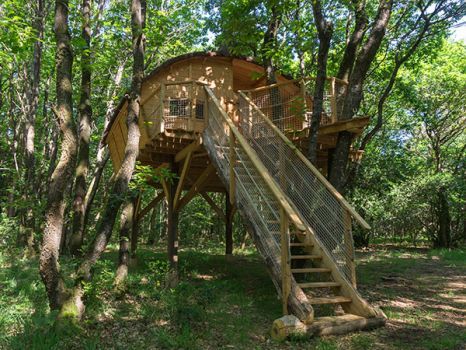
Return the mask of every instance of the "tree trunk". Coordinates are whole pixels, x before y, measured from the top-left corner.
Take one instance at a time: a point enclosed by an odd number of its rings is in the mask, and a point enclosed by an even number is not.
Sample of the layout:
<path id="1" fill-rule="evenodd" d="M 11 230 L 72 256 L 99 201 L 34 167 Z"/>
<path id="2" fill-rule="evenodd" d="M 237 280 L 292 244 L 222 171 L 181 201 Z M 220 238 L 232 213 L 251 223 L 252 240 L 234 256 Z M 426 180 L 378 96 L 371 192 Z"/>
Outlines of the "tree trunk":
<path id="1" fill-rule="evenodd" d="M 89 168 L 89 147 L 91 131 L 91 119 L 92 115 L 91 96 L 91 55 L 90 51 L 91 31 L 90 25 L 91 9 L 91 0 L 82 0 L 82 38 L 85 44 L 82 49 L 81 64 L 81 93 L 79 107 L 79 115 L 80 119 L 79 132 L 79 143 L 78 162 L 76 170 L 73 209 L 73 222 L 70 240 L 69 241 L 69 250 L 72 255 L 77 255 L 81 249 L 84 237 L 86 181 Z"/>
<path id="2" fill-rule="evenodd" d="M 315 82 L 313 108 L 310 127 L 310 131 L 308 145 L 308 159 L 314 164 L 316 164 L 317 158 L 317 142 L 318 132 L 323 111 L 323 103 L 327 73 L 327 66 L 328 54 L 330 47 L 330 43 L 333 32 L 332 24 L 326 21 L 322 10 L 322 6 L 320 0 L 314 0 L 312 4 L 316 27 L 318 32 L 319 42 L 317 65 L 317 73 Z"/>
<path id="3" fill-rule="evenodd" d="M 438 247 L 449 248 L 451 244 L 451 218 L 448 200 L 447 195 L 446 188 L 442 186 L 439 190 L 437 195 L 438 197 L 438 206 L 437 210 L 439 230 L 438 231 L 438 237 L 437 239 Z"/>
<path id="4" fill-rule="evenodd" d="M 35 121 L 39 103 L 39 93 L 40 75 L 42 56 L 42 44 L 44 33 L 44 17 L 45 15 L 44 0 L 37 0 L 35 12 L 35 18 L 33 23 L 33 27 L 36 32 L 36 40 L 34 43 L 32 69 L 32 78 L 29 89 L 27 93 L 28 104 L 25 122 L 24 134 L 25 152 L 25 157 L 24 161 L 25 171 L 24 177 L 25 183 L 25 200 L 29 203 L 34 203 L 35 193 L 36 195 L 35 186 Z M 34 213 L 33 215 L 32 204 L 26 211 L 25 224 L 28 233 L 26 239 L 29 251 L 33 251 L 33 237 L 35 226 Z"/>
<path id="5" fill-rule="evenodd" d="M 339 120 L 348 120 L 353 118 L 359 110 L 362 98 L 363 86 L 365 80 L 370 66 L 374 59 L 380 46 L 390 19 L 393 1 L 391 0 L 379 0 L 379 6 L 376 18 L 370 34 L 357 56 L 349 78 L 349 83 L 343 103 L 343 107 Z M 331 167 L 329 170 L 329 179 L 338 191 L 343 191 L 346 180 L 346 176 L 347 164 L 353 135 L 349 131 L 344 131 L 339 133 Z"/>
<path id="6" fill-rule="evenodd" d="M 115 177 L 104 212 L 97 229 L 97 234 L 92 244 L 90 249 L 78 269 L 78 279 L 89 280 L 91 275 L 91 269 L 104 250 L 111 236 L 115 220 L 115 215 L 119 210 L 123 201 L 123 197 L 127 191 L 129 182 L 132 176 L 139 150 L 139 146 L 140 132 L 138 122 L 140 107 L 139 103 L 140 99 L 141 87 L 144 74 L 143 70 L 144 64 L 144 36 L 143 31 L 145 19 L 145 2 L 140 0 L 132 0 L 131 11 L 132 38 L 133 48 L 133 74 L 131 92 L 128 102 L 127 126 L 128 130 L 128 135 L 125 150 L 125 155 L 121 166 Z"/>
<path id="7" fill-rule="evenodd" d="M 133 207 L 134 205 L 131 233 L 131 258 L 133 263 L 136 264 L 137 262 L 137 251 L 139 235 L 139 221 L 137 216 L 139 212 L 141 200 L 141 196 L 142 194 L 140 191 L 134 199 L 134 202 Z"/>
<path id="8" fill-rule="evenodd" d="M 77 143 L 77 137 L 72 112 L 72 63 L 73 59 L 68 24 L 68 16 L 69 0 L 57 0 L 55 6 L 55 23 L 54 28 L 57 46 L 56 61 L 57 80 L 56 85 L 57 104 L 55 112 L 62 132 L 62 142 L 60 159 L 52 175 L 49 187 L 45 218 L 45 223 L 39 267 L 41 277 L 45 285 L 51 309 L 58 309 L 61 304 L 61 281 L 58 258 L 63 226 L 63 219 L 65 203 L 64 198 L 65 188 L 70 181 L 76 155 Z"/>
<path id="9" fill-rule="evenodd" d="M 271 15 L 266 32 L 265 31 L 262 48 L 262 52 L 266 73 L 267 85 L 276 83 L 275 70 L 272 57 L 274 47 L 276 43 L 276 39 L 281 21 L 281 14 L 279 6 L 276 4 L 271 5 Z"/>
<path id="10" fill-rule="evenodd" d="M 135 203 L 133 198 L 128 198 L 123 208 L 120 220 L 120 234 L 119 257 L 119 262 L 118 267 L 116 273 L 115 284 L 117 288 L 122 285 L 126 278 L 128 273 L 129 257 L 129 250 L 130 230 L 132 229 L 135 210 Z"/>

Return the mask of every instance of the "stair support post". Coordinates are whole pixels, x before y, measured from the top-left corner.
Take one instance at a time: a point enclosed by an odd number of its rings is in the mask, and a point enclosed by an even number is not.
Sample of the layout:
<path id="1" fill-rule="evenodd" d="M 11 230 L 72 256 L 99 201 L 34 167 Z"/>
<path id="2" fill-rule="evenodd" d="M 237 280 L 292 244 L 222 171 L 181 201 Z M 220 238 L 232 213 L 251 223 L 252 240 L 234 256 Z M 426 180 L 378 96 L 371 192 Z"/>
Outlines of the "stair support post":
<path id="1" fill-rule="evenodd" d="M 233 249 L 233 205 L 229 197 L 229 193 L 227 191 L 225 194 L 225 255 L 230 256 L 232 255 Z"/>
<path id="2" fill-rule="evenodd" d="M 236 141 L 233 132 L 232 133 L 230 129 L 229 144 L 229 160 L 230 164 L 229 171 L 229 196 L 230 204 L 234 204 L 235 202 L 235 185 L 236 187 L 234 168 L 236 161 L 235 145 Z"/>
<path id="3" fill-rule="evenodd" d="M 332 77 L 330 81 L 330 90 L 331 118 L 332 123 L 333 123 L 337 122 L 338 118 L 337 113 L 337 103 L 336 88 L 336 84 L 335 77 Z"/>
<path id="4" fill-rule="evenodd" d="M 352 232 L 352 225 L 351 214 L 346 210 L 344 210 L 344 222 L 345 228 L 344 233 L 345 247 L 347 251 L 347 262 L 346 260 L 347 265 L 350 270 L 350 277 L 352 286 L 356 289 L 356 275 L 354 254 L 354 246 Z"/>
<path id="5" fill-rule="evenodd" d="M 286 315 L 288 314 L 288 301 L 291 291 L 291 277 L 290 256 L 289 233 L 289 222 L 286 213 L 283 208 L 280 208 L 280 222 L 281 244 L 281 259 L 282 295 L 282 300 L 283 314 Z"/>

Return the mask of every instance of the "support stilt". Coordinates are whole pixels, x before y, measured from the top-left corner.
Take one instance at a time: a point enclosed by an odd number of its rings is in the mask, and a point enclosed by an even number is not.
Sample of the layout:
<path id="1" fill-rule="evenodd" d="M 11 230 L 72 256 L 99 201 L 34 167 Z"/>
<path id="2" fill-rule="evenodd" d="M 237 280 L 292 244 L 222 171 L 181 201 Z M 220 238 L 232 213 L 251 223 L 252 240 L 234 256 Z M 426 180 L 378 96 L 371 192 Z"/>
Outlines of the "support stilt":
<path id="1" fill-rule="evenodd" d="M 167 248 L 170 270 L 167 282 L 169 286 L 175 286 L 178 282 L 178 212 L 174 206 L 174 200 L 176 192 L 177 184 L 177 180 L 174 178 L 172 183 L 167 183 L 168 191 L 167 201 L 168 205 L 167 218 L 168 218 L 167 237 Z M 177 167 L 176 163 L 172 163 L 171 168 L 172 172 L 177 173 Z"/>
<path id="2" fill-rule="evenodd" d="M 228 255 L 232 255 L 233 249 L 233 217 L 232 206 L 228 192 L 226 192 L 225 197 L 225 205 L 226 209 L 225 220 L 225 253 L 228 257 Z"/>

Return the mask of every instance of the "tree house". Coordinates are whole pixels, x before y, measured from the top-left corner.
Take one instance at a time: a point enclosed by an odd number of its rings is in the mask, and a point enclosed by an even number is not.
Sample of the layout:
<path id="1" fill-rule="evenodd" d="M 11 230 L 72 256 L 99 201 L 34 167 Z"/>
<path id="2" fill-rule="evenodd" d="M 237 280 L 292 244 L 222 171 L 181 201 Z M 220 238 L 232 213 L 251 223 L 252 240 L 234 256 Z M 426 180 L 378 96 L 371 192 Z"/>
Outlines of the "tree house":
<path id="1" fill-rule="evenodd" d="M 140 210 L 137 216 L 141 217 L 162 198 L 166 197 L 168 204 L 168 254 L 171 265 L 175 271 L 178 259 L 177 214 L 195 195 L 201 195 L 226 222 L 227 255 L 232 253 L 231 223 L 235 211 L 241 215 L 256 246 L 268 266 L 273 281 L 282 300 L 284 315 L 294 315 L 274 323 L 274 336 L 283 337 L 299 322 L 309 334 L 329 334 L 343 327 L 350 330 L 363 328 L 383 323 L 384 316 L 365 301 L 357 291 L 351 229 L 352 221 L 366 228 L 370 227 L 325 179 L 329 154 L 336 144 L 338 132 L 346 130 L 356 135 L 360 134 L 369 121 L 367 117 L 354 118 L 348 121 L 338 121 L 341 97 L 346 93 L 346 82 L 328 77 L 319 133 L 317 169 L 306 158 L 314 82 L 313 78 L 296 80 L 278 74 L 276 84 L 266 86 L 263 68 L 252 60 L 213 53 L 192 53 L 168 60 L 147 76 L 143 82 L 139 123 L 141 132 L 139 162 L 156 168 L 167 167 L 177 174 L 175 181 L 162 181 L 153 185 L 161 190 L 157 197 Z M 106 137 L 115 173 L 119 170 L 125 151 L 127 132 L 126 124 L 127 104 L 125 98 L 119 105 L 107 130 Z M 314 312 L 326 304 L 339 304 L 345 312 L 343 316 L 316 318 Z M 226 214 L 222 211 L 210 197 L 209 192 L 226 192 Z M 289 325 L 290 317 L 295 317 L 297 321 Z"/>

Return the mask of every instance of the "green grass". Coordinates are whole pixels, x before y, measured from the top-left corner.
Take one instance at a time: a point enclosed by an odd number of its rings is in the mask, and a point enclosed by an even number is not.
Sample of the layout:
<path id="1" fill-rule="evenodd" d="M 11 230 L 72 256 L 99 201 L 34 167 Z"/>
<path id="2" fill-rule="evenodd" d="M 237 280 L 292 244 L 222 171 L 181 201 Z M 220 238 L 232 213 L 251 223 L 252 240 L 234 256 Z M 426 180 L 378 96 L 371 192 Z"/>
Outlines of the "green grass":
<path id="1" fill-rule="evenodd" d="M 381 307 L 390 319 L 386 327 L 369 332 L 356 333 L 343 336 L 312 339 L 294 338 L 282 343 L 273 342 L 269 335 L 270 327 L 274 319 L 280 317 L 281 306 L 261 259 L 251 250 L 240 252 L 231 260 L 226 260 L 219 249 L 198 250 L 186 249 L 180 253 L 180 284 L 174 289 L 164 288 L 167 266 L 165 253 L 146 249 L 140 249 L 137 267 L 132 267 L 124 291 L 113 291 L 116 252 L 113 246 L 97 264 L 93 283 L 86 286 L 86 315 L 80 326 L 54 327 L 55 314 L 49 312 L 43 286 L 38 276 L 36 259 L 18 259 L 19 252 L 0 253 L 0 348 L 6 349 L 288 349 L 457 349 L 466 343 L 466 337 L 458 322 L 465 317 L 464 306 L 459 299 L 462 292 L 455 283 L 460 275 L 464 277 L 464 251 L 432 251 L 396 249 L 383 249 L 361 253 L 358 260 L 359 287 L 363 295 L 371 302 Z M 65 259 L 62 264 L 63 270 L 71 270 L 75 262 Z"/>

